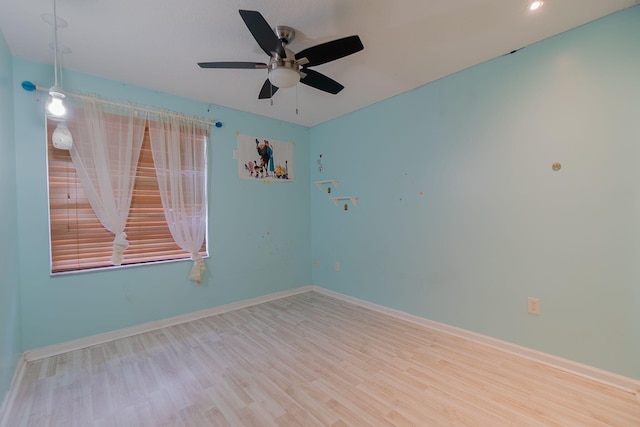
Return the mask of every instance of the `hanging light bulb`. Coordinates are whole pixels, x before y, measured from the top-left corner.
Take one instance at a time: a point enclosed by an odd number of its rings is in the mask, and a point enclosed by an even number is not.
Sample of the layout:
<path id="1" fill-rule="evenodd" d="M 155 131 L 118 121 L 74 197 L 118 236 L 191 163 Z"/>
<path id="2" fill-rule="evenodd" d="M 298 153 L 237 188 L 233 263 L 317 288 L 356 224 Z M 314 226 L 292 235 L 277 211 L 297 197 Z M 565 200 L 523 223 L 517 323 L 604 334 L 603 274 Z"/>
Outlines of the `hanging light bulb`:
<path id="1" fill-rule="evenodd" d="M 53 86 L 49 91 L 50 97 L 47 103 L 47 110 L 49 114 L 56 118 L 62 118 L 66 117 L 66 113 L 67 111 L 63 101 L 65 97 L 65 95 L 58 86 Z"/>
<path id="2" fill-rule="evenodd" d="M 53 13 L 54 41 L 53 45 L 54 51 L 54 85 L 50 88 L 49 93 L 50 97 L 47 103 L 47 110 L 52 117 L 62 119 L 66 117 L 66 108 L 63 101 L 65 97 L 65 95 L 58 83 L 58 76 L 59 64 L 58 57 L 59 51 L 58 46 L 57 35 L 58 21 L 56 7 L 56 0 L 53 0 Z"/>

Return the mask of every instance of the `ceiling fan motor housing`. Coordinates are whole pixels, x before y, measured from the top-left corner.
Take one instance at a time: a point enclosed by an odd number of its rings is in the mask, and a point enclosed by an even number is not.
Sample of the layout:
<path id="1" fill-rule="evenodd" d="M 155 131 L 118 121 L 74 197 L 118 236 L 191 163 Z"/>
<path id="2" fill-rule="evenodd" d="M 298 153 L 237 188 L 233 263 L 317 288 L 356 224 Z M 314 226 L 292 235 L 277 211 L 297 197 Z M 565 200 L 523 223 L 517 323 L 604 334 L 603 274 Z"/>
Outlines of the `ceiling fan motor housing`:
<path id="1" fill-rule="evenodd" d="M 274 31 L 279 40 L 281 40 L 285 45 L 290 43 L 294 40 L 295 36 L 295 31 L 293 28 L 286 26 L 275 26 Z"/>

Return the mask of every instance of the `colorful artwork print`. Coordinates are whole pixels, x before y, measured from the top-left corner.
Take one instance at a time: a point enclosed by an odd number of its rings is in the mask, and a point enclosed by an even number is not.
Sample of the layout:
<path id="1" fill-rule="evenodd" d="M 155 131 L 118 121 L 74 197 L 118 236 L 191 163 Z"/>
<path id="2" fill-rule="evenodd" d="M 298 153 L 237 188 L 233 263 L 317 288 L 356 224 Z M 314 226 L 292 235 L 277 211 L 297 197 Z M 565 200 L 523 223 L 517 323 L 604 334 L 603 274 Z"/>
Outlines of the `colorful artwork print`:
<path id="1" fill-rule="evenodd" d="M 293 181 L 293 172 L 294 144 L 290 142 L 285 142 L 257 137 L 248 135 L 238 134 L 238 164 L 239 178 L 246 180 L 255 180 L 277 182 L 289 182 Z"/>

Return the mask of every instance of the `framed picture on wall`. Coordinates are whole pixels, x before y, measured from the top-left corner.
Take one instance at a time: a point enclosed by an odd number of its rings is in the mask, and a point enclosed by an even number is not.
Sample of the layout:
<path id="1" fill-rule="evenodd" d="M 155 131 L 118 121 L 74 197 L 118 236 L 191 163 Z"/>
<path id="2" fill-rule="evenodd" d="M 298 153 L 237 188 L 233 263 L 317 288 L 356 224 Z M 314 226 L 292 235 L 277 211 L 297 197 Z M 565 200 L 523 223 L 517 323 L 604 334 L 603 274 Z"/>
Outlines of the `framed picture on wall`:
<path id="1" fill-rule="evenodd" d="M 238 166 L 239 178 L 245 180 L 252 180 L 276 182 L 292 182 L 294 179 L 293 167 L 294 151 L 294 143 L 247 135 L 238 134 Z"/>

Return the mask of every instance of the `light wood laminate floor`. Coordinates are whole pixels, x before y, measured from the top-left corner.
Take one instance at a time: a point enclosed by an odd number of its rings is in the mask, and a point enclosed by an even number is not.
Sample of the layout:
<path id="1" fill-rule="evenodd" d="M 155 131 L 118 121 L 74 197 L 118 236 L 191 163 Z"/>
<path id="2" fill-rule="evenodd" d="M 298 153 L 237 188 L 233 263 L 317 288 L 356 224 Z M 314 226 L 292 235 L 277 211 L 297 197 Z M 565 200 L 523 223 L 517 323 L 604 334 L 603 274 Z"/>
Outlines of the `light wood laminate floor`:
<path id="1" fill-rule="evenodd" d="M 316 293 L 310 292 L 28 363 L 7 426 L 153 426 L 564 426 L 640 426 L 640 403 L 634 395 L 486 347 Z"/>

